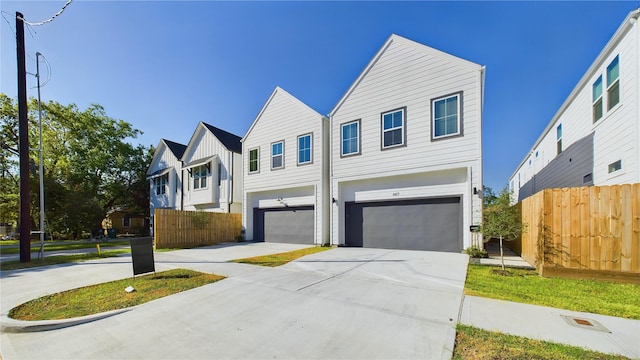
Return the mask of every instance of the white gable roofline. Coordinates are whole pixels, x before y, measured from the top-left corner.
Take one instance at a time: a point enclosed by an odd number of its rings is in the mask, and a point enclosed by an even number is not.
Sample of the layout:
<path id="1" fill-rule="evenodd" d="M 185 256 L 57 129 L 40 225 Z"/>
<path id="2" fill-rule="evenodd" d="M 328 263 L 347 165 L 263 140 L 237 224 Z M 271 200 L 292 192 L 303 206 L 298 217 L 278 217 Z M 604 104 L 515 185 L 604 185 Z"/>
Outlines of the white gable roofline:
<path id="1" fill-rule="evenodd" d="M 175 156 L 178 160 L 180 159 L 177 154 L 174 153 L 169 145 L 167 144 L 166 139 L 162 138 L 161 138 L 159 143 L 155 150 L 149 167 L 147 171 L 147 176 L 152 175 L 151 170 L 155 164 L 161 151 L 165 148 Z M 174 142 L 175 144 L 184 146 L 184 145 L 177 143 Z"/>
<path id="2" fill-rule="evenodd" d="M 573 101 L 583 87 L 588 84 L 591 78 L 607 59 L 610 54 L 626 34 L 638 20 L 640 16 L 640 7 L 630 12 L 599 54 L 561 106 L 547 126 L 512 174 L 509 179 L 513 178 L 527 161 L 529 156 L 545 137 L 555 126 L 557 121 L 564 112 Z"/>
<path id="3" fill-rule="evenodd" d="M 412 47 L 420 51 L 426 51 L 433 55 L 447 60 L 456 63 L 461 66 L 469 67 L 480 71 L 482 66 L 467 60 L 455 56 L 420 43 L 416 42 L 395 34 L 391 34 L 387 40 L 378 51 L 356 79 L 330 112 L 330 116 L 334 115 L 354 90 L 358 87 L 360 83 L 392 43 L 396 42 L 404 45 Z"/>
<path id="4" fill-rule="evenodd" d="M 290 94 L 285 90 L 278 86 L 276 86 L 256 117 L 249 128 L 244 136 L 241 140 L 241 142 L 244 142 L 251 132 L 256 124 L 263 114 L 276 94 L 280 92 L 292 100 L 301 105 L 311 113 L 314 115 L 312 116 L 323 117 L 320 114 L 311 108 L 303 102 Z"/>

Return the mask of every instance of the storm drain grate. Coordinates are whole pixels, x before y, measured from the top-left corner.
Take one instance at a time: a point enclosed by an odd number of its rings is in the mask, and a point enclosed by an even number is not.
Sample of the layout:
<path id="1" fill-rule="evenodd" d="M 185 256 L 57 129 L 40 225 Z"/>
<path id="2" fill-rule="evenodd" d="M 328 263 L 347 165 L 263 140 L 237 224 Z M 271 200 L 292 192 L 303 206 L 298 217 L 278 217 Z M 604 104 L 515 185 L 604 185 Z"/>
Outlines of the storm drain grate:
<path id="1" fill-rule="evenodd" d="M 561 315 L 562 318 L 571 326 L 579 328 L 603 332 L 612 333 L 601 324 L 595 320 L 575 317 L 571 316 Z"/>

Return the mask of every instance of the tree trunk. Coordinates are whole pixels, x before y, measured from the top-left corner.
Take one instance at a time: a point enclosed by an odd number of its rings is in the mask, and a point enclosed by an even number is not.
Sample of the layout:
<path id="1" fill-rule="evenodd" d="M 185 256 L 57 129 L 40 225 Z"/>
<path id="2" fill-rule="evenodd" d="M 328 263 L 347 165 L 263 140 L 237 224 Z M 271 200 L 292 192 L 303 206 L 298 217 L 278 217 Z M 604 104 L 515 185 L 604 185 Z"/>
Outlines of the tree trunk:
<path id="1" fill-rule="evenodd" d="M 505 269 L 504 261 L 503 248 L 503 240 L 502 236 L 499 237 L 500 243 L 500 249 L 501 265 L 503 272 Z"/>

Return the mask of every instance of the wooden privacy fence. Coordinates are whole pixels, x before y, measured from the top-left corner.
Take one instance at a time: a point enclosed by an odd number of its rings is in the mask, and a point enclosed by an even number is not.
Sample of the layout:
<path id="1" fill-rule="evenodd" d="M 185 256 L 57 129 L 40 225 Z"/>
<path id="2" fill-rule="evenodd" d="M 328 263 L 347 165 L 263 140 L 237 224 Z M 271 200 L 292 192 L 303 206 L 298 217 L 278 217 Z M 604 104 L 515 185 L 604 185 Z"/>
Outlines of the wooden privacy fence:
<path id="1" fill-rule="evenodd" d="M 536 266 L 542 276 L 562 276 L 584 278 L 607 278 L 613 280 L 640 283 L 640 183 L 623 185 L 552 189 L 547 189 L 537 193 L 518 204 L 522 217 L 522 221 L 527 227 L 521 238 L 521 242 L 515 242 L 516 251 L 520 251 L 523 258 Z"/>
<path id="2" fill-rule="evenodd" d="M 242 214 L 221 213 L 198 211 L 185 211 L 165 209 L 155 209 L 154 216 L 154 240 L 155 248 L 179 248 L 212 245 L 224 242 L 236 241 L 241 234 L 242 224 Z"/>

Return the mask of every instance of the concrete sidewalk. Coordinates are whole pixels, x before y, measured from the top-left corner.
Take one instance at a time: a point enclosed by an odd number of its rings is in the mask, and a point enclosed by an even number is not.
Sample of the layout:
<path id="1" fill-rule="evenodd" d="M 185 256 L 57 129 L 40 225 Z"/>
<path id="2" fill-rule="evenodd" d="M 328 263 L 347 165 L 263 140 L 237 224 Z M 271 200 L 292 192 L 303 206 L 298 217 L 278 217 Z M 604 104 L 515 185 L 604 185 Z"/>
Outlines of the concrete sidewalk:
<path id="1" fill-rule="evenodd" d="M 634 320 L 588 313 L 578 312 L 554 308 L 465 295 L 459 323 L 488 330 L 540 340 L 576 346 L 605 353 L 623 355 L 633 359 L 640 359 L 640 320 Z"/>

